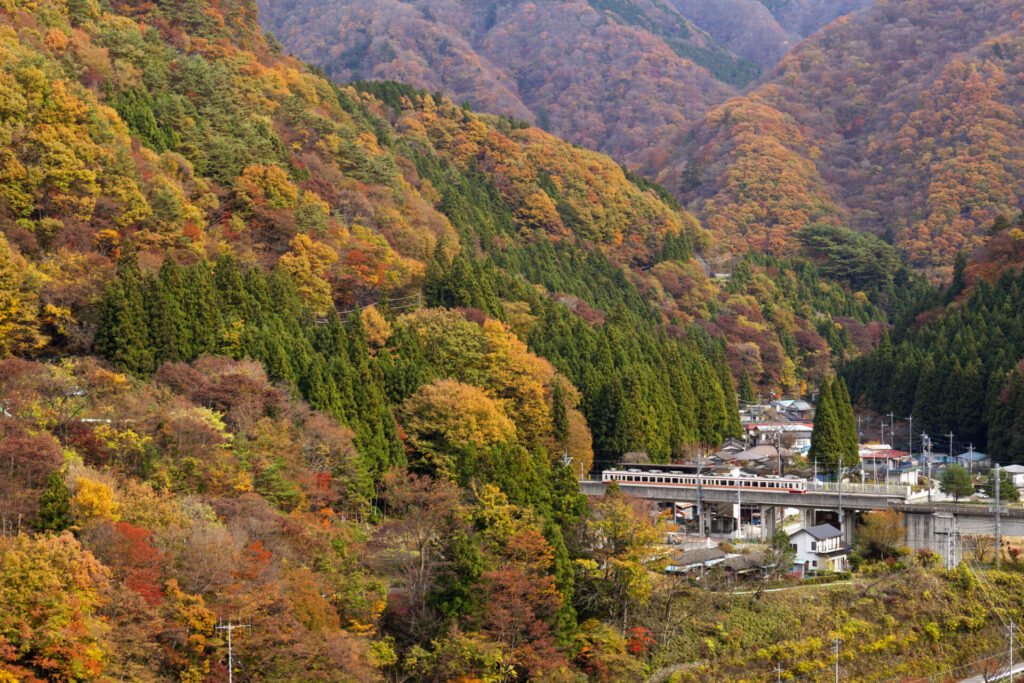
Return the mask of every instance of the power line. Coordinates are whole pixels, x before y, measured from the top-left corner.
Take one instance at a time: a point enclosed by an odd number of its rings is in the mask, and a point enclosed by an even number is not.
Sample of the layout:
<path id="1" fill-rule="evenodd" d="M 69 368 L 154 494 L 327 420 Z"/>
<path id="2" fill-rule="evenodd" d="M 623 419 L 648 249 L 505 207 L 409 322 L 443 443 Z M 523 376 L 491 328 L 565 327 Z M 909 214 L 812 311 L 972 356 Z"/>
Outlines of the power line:
<path id="1" fill-rule="evenodd" d="M 251 628 L 251 624 L 232 624 L 230 621 L 225 625 L 216 626 L 216 630 L 223 630 L 227 632 L 228 654 L 228 663 L 229 683 L 233 683 L 233 657 L 232 634 L 235 629 L 247 628 Z"/>

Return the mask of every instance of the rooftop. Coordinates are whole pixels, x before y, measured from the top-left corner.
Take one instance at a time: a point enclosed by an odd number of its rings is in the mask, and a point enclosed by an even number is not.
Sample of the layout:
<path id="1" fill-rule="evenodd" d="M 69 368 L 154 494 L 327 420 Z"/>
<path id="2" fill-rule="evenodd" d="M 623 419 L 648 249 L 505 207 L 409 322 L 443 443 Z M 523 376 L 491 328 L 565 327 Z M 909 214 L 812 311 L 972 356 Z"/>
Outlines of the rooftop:
<path id="1" fill-rule="evenodd" d="M 805 532 L 809 534 L 814 538 L 818 540 L 823 540 L 841 536 L 841 531 L 831 524 L 822 524 L 798 530 L 791 536 L 795 536 L 801 532 Z"/>
<path id="2" fill-rule="evenodd" d="M 977 462 L 989 459 L 989 455 L 976 451 L 971 452 L 965 452 L 958 455 L 957 458 L 961 460 L 972 460 L 975 462 Z"/>

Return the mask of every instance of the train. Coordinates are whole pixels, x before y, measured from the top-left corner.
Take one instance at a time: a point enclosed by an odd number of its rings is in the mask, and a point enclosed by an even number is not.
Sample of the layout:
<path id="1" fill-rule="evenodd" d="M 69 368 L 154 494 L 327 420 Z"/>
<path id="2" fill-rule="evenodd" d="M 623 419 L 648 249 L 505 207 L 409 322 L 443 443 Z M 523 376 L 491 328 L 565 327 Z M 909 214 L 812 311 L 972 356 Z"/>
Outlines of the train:
<path id="1" fill-rule="evenodd" d="M 806 480 L 795 476 L 786 476 L 780 477 L 776 475 L 760 476 L 744 473 L 737 468 L 723 472 L 704 469 L 698 474 L 698 468 L 692 465 L 630 464 L 617 468 L 606 469 L 602 472 L 601 481 L 606 485 L 613 481 L 631 485 L 666 486 L 689 488 L 697 488 L 699 475 L 700 487 L 707 490 L 735 490 L 770 491 L 799 494 L 806 493 L 808 489 Z"/>

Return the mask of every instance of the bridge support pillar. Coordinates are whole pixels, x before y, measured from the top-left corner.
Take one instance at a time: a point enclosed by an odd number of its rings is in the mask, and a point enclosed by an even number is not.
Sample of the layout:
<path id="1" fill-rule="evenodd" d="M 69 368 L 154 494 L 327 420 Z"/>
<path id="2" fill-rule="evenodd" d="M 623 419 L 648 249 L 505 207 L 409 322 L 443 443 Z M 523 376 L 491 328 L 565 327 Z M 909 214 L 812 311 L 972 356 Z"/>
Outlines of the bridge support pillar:
<path id="1" fill-rule="evenodd" d="M 852 547 L 854 543 L 855 537 L 854 533 L 856 525 L 857 515 L 857 511 L 853 510 L 844 510 L 842 534 L 843 542 L 848 546 Z"/>
<path id="2" fill-rule="evenodd" d="M 768 542 L 776 531 L 778 523 L 777 516 L 777 508 L 774 506 L 761 506 L 761 519 L 762 541 Z"/>

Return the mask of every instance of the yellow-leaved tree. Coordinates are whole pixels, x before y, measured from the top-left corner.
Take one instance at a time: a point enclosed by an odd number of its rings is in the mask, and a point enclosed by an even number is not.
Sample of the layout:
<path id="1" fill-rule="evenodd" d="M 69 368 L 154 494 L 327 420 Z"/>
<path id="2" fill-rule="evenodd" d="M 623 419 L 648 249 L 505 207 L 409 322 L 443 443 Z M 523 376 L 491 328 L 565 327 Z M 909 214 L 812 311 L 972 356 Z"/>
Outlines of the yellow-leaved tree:
<path id="1" fill-rule="evenodd" d="M 524 343 L 513 335 L 506 325 L 496 320 L 488 319 L 483 324 L 486 350 L 484 365 L 487 372 L 487 384 L 493 396 L 507 403 L 509 411 L 519 430 L 519 436 L 524 443 L 531 443 L 549 434 L 551 430 L 551 417 L 545 394 L 545 386 L 554 377 L 554 369 L 547 361 L 530 353 Z"/>
<path id="2" fill-rule="evenodd" d="M 293 278 L 298 290 L 316 314 L 324 314 L 333 307 L 332 289 L 327 277 L 329 267 L 337 261 L 338 257 L 334 250 L 322 243 L 315 241 L 305 234 L 298 234 L 290 242 L 291 250 L 280 258 L 280 264 Z"/>
<path id="3" fill-rule="evenodd" d="M 440 379 L 420 387 L 400 408 L 403 426 L 408 434 L 410 442 L 438 476 L 452 476 L 455 457 L 460 451 L 483 448 L 494 444 L 516 440 L 516 427 L 505 413 L 502 404 L 489 396 L 483 389 L 451 379 Z"/>
<path id="4" fill-rule="evenodd" d="M 2 234 L 0 234 L 0 358 L 16 355 L 25 355 L 44 346 L 47 340 L 40 331 L 37 316 L 39 309 L 37 295 L 33 290 L 28 266 L 22 257 L 12 249 Z"/>

